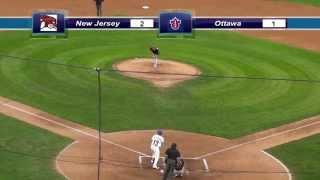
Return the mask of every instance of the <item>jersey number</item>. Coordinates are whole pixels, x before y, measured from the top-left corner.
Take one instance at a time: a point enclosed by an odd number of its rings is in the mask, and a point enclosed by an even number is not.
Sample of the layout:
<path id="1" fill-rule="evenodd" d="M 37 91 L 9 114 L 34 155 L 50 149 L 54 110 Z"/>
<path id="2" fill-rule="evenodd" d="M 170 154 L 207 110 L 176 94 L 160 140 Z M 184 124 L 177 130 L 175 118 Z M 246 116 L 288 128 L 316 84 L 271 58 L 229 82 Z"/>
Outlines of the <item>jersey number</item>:
<path id="1" fill-rule="evenodd" d="M 154 140 L 152 144 L 157 147 L 159 146 L 160 142 L 159 140 Z"/>

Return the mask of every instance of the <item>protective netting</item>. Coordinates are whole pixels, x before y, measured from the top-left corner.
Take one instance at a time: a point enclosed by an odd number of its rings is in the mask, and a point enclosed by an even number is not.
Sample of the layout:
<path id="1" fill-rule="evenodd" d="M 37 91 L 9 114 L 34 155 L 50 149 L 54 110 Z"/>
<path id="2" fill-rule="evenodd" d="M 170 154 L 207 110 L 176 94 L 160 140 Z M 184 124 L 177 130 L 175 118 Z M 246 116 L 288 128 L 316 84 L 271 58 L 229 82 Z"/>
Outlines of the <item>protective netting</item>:
<path id="1" fill-rule="evenodd" d="M 266 71 L 260 74 L 248 74 L 231 65 L 228 71 L 212 65 L 215 71 L 211 72 L 205 68 L 199 73 L 191 73 L 187 71 L 172 72 L 168 71 L 153 70 L 151 61 L 147 60 L 144 66 L 151 65 L 151 70 L 141 70 L 137 69 L 121 71 L 113 66 L 114 62 L 108 60 L 106 64 L 91 64 L 83 57 L 79 59 L 74 56 L 68 56 L 60 59 L 59 55 L 50 59 L 46 59 L 40 55 L 32 54 L 32 58 L 19 56 L 20 52 L 16 52 L 11 55 L 1 55 L 0 63 L 1 67 L 0 90 L 1 96 L 17 102 L 5 106 L 15 112 L 27 111 L 37 115 L 27 114 L 33 118 L 40 120 L 44 128 L 76 140 L 76 142 L 61 154 L 56 161 L 66 174 L 72 174 L 72 169 L 87 169 L 87 172 L 79 173 L 75 177 L 95 176 L 97 167 L 99 135 L 95 129 L 99 129 L 99 98 L 101 98 L 101 130 L 106 133 L 111 132 L 135 130 L 151 130 L 126 133 L 101 134 L 101 148 L 102 156 L 101 162 L 102 174 L 114 177 L 120 176 L 121 172 L 131 171 L 137 178 L 146 172 L 141 172 L 141 166 L 151 177 L 154 173 L 149 166 L 150 156 L 149 142 L 154 129 L 164 129 L 166 138 L 166 130 L 169 129 L 200 133 L 227 138 L 236 138 L 299 120 L 319 113 L 320 93 L 320 81 L 298 73 L 290 77 L 285 71 L 273 72 Z M 209 148 L 206 141 L 200 142 L 190 134 L 179 135 L 174 138 L 168 137 L 162 152 L 174 141 L 181 146 L 181 150 L 186 159 L 186 167 L 190 177 L 202 175 L 233 174 L 287 174 L 282 169 L 266 170 L 239 166 L 231 168 L 224 164 L 220 167 L 215 164 L 220 164 L 222 160 L 211 155 L 206 163 L 198 156 L 232 146 L 224 142 L 216 146 L 214 141 L 207 140 L 213 144 Z M 10 152 L 24 156 L 28 154 L 17 150 Z M 170 86 L 159 87 L 153 81 L 165 84 Z M 159 68 L 166 67 L 165 60 L 159 64 Z M 55 159 L 51 156 L 33 157 L 40 158 Z M 101 71 L 97 71 L 94 66 L 101 66 Z M 101 83 L 101 95 L 98 90 Z M 7 150 L 4 146 L 0 150 Z M 22 104 L 30 106 L 25 108 Z M 24 53 L 29 51 L 25 48 Z M 51 128 L 47 126 L 57 126 Z M 139 162 L 139 157 L 143 157 Z M 100 73 L 100 82 L 98 77 Z"/>

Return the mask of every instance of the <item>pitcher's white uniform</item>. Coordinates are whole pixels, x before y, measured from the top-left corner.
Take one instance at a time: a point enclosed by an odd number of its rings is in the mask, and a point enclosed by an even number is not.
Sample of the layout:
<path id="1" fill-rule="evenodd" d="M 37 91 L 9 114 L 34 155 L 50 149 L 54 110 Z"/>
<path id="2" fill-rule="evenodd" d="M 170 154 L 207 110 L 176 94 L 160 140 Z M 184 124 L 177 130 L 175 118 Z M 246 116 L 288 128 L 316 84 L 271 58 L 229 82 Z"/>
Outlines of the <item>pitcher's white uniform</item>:
<path id="1" fill-rule="evenodd" d="M 160 149 L 163 143 L 164 143 L 164 139 L 161 135 L 157 134 L 156 134 L 152 136 L 151 149 L 152 153 L 153 167 L 153 168 L 158 169 L 158 164 L 157 166 L 160 156 Z"/>
<path id="2" fill-rule="evenodd" d="M 158 66 L 158 57 L 160 52 L 159 49 L 160 48 L 152 47 L 150 49 L 151 53 L 152 51 L 152 55 L 153 59 L 152 57 L 153 67 L 156 69 Z"/>
<path id="3" fill-rule="evenodd" d="M 156 69 L 158 66 L 158 55 L 156 54 L 151 55 L 153 56 L 153 67 Z"/>

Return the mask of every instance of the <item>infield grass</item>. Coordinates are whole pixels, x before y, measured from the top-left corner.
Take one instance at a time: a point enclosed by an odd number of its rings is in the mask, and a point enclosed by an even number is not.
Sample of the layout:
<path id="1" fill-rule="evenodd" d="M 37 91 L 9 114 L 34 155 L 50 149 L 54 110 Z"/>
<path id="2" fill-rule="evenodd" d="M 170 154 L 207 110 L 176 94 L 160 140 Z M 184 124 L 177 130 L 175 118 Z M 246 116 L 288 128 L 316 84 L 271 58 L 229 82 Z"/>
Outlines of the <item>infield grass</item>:
<path id="1" fill-rule="evenodd" d="M 320 6 L 320 1 L 318 0 L 288 0 L 291 2 L 305 4 L 309 5 Z"/>
<path id="2" fill-rule="evenodd" d="M 241 136 L 312 116 L 320 113 L 320 84 L 315 83 L 266 80 L 212 78 L 202 77 L 189 81 L 168 89 L 159 89 L 146 82 L 122 76 L 115 72 L 103 72 L 102 82 L 103 100 L 103 131 L 114 131 L 138 129 L 155 129 L 159 128 L 183 130 L 231 138 Z M 162 59 L 176 60 L 191 64 L 201 69 L 204 74 L 228 76 L 243 76 L 272 78 L 315 79 L 320 80 L 320 54 L 252 38 L 230 32 L 196 32 L 196 39 L 157 39 L 154 31 L 95 31 L 91 32 L 79 31 L 70 31 L 68 39 L 30 39 L 30 32 L 0 32 L 0 53 L 12 56 L 26 57 L 40 60 L 92 67 L 98 66 L 107 69 L 111 69 L 112 64 L 121 60 L 137 57 L 150 57 L 148 49 L 151 45 L 160 47 Z M 23 102 L 64 118 L 95 128 L 97 124 L 97 99 L 96 74 L 94 70 L 85 70 L 42 63 L 24 61 L 0 55 L 0 95 Z"/>
<path id="3" fill-rule="evenodd" d="M 318 180 L 320 177 L 320 158 L 319 154 L 320 146 L 320 134 L 319 134 L 301 140 L 292 142 L 288 144 L 282 145 L 268 151 L 285 163 L 292 173 L 295 180 Z"/>
<path id="4" fill-rule="evenodd" d="M 55 180 L 61 180 L 65 178 L 58 174 L 54 167 L 55 163 L 54 161 L 56 156 L 65 146 L 71 142 L 70 140 L 55 135 L 46 131 L 18 121 L 17 120 L 0 115 L 0 157 L 1 161 L 0 172 L 0 180 L 42 180 L 46 179 Z"/>

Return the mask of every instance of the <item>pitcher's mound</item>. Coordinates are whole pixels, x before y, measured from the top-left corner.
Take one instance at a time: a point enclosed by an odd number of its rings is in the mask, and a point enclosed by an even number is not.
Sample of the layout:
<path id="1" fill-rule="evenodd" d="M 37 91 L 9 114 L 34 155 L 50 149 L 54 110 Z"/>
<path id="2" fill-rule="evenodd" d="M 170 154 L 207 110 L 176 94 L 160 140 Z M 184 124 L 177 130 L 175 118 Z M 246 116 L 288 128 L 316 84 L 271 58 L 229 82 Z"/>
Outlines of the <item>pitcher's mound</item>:
<path id="1" fill-rule="evenodd" d="M 167 60 L 159 60 L 158 68 L 154 68 L 151 59 L 145 59 L 139 58 L 135 59 L 127 60 L 113 65 L 114 70 L 119 70 L 121 74 L 127 76 L 148 81 L 154 85 L 158 87 L 164 88 L 172 86 L 180 82 L 196 78 L 197 76 L 201 74 L 201 71 L 195 67 L 190 65 L 178 62 Z"/>

